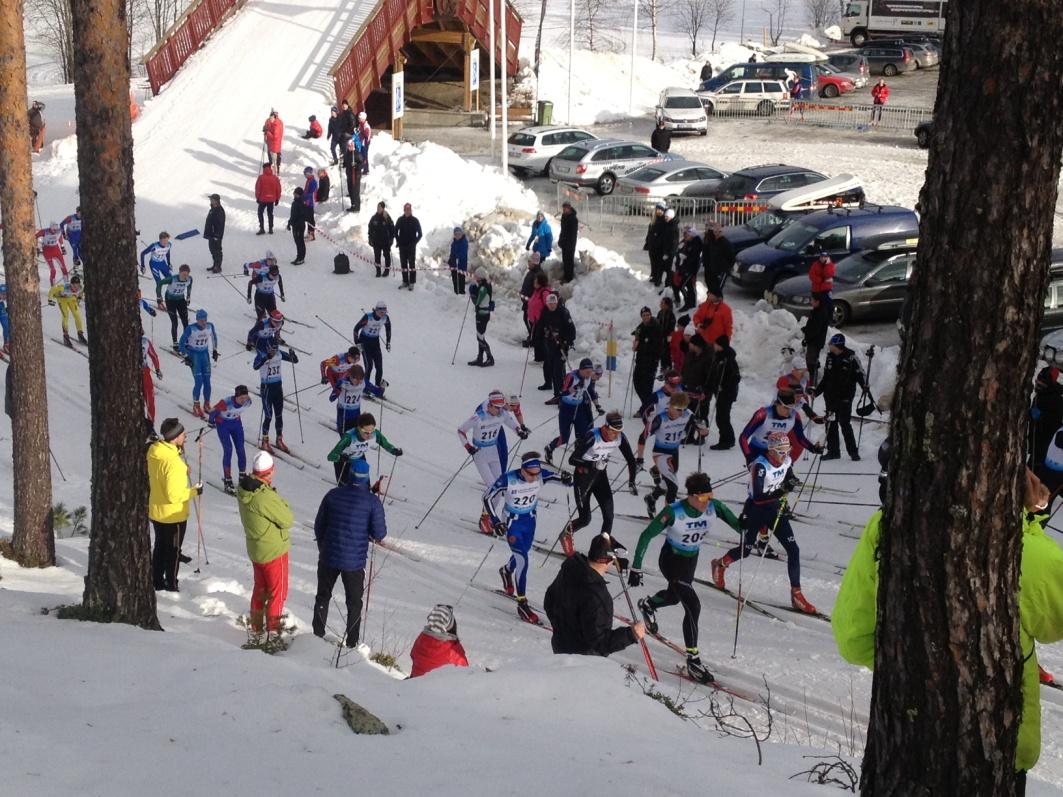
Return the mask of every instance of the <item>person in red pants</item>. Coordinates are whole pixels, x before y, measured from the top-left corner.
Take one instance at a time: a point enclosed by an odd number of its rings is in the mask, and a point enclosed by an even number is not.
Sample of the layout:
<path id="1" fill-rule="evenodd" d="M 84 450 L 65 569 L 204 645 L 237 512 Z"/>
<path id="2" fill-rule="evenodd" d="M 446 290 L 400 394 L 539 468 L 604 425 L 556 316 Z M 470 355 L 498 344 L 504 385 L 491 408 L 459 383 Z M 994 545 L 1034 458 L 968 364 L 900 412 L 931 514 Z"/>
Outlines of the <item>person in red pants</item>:
<path id="1" fill-rule="evenodd" d="M 465 652 L 457 635 L 457 626 L 452 607 L 444 604 L 437 604 L 429 614 L 425 627 L 414 643 L 410 653 L 413 665 L 410 677 L 417 677 L 444 666 L 449 665 L 468 668 L 468 662 Z"/>
<path id="2" fill-rule="evenodd" d="M 249 628 L 255 633 L 260 633 L 264 626 L 269 631 L 281 631 L 281 617 L 288 591 L 290 532 L 294 517 L 288 502 L 281 498 L 272 484 L 274 473 L 274 459 L 268 452 L 260 451 L 252 461 L 252 473 L 241 476 L 236 493 L 241 521 L 245 531 L 246 545 L 253 569 L 254 583 L 250 606 Z"/>
<path id="3" fill-rule="evenodd" d="M 151 341 L 146 335 L 142 335 L 142 380 L 146 414 L 154 429 L 155 411 L 154 393 L 152 375 L 152 369 L 157 378 L 161 379 L 162 375 L 160 363 L 157 353 Z"/>
<path id="4" fill-rule="evenodd" d="M 49 227 L 36 231 L 36 238 L 41 239 L 41 252 L 49 268 L 50 274 L 50 285 L 54 287 L 56 278 L 56 264 L 60 268 L 64 277 L 68 277 L 69 273 L 64 261 L 65 245 L 65 239 L 58 222 L 52 221 Z"/>

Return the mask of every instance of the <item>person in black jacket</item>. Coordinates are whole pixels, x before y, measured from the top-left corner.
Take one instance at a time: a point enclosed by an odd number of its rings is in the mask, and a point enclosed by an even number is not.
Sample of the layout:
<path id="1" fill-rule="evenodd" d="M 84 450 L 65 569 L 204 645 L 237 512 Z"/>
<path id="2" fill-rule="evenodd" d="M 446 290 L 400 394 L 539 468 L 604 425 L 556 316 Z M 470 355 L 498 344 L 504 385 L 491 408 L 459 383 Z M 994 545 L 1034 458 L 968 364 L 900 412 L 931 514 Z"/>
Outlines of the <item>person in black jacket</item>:
<path id="1" fill-rule="evenodd" d="M 1030 408 L 1029 447 L 1031 468 L 1037 471 L 1044 463 L 1048 447 L 1052 439 L 1063 424 L 1063 386 L 1059 385 L 1060 369 L 1054 366 L 1047 366 L 1038 373 L 1035 381 L 1033 401 Z"/>
<path id="2" fill-rule="evenodd" d="M 679 309 L 679 313 L 692 309 L 696 306 L 695 293 L 695 283 L 701 263 L 701 257 L 703 245 L 701 239 L 696 233 L 693 227 L 688 226 L 683 229 L 683 241 L 679 248 L 677 269 L 672 278 L 672 289 L 675 302 L 679 302 L 682 295 L 683 302 Z"/>
<path id="3" fill-rule="evenodd" d="M 343 123 L 339 115 L 339 109 L 335 106 L 331 106 L 330 115 L 326 130 L 326 135 L 329 142 L 332 159 L 332 164 L 337 165 L 339 156 L 338 153 L 342 151 L 343 144 L 342 140 L 343 130 Z"/>
<path id="4" fill-rule="evenodd" d="M 345 147 L 350 138 L 354 135 L 357 128 L 357 120 L 356 115 L 350 107 L 348 102 L 345 99 L 341 104 L 341 111 L 339 115 L 341 122 L 341 144 Z"/>
<path id="5" fill-rule="evenodd" d="M 558 293 L 550 293 L 546 298 L 546 306 L 533 330 L 533 343 L 542 346 L 545 357 L 544 366 L 544 380 L 548 382 L 554 397 L 545 403 L 552 405 L 558 404 L 564 378 L 565 362 L 569 348 L 573 345 L 576 334 L 574 323 L 567 309 L 560 305 Z"/>
<path id="6" fill-rule="evenodd" d="M 809 371 L 810 384 L 815 384 L 818 378 L 820 362 L 820 354 L 826 342 L 826 338 L 830 320 L 826 306 L 816 295 L 811 298 L 811 312 L 803 329 L 803 344 L 805 351 L 805 357 Z"/>
<path id="7" fill-rule="evenodd" d="M 528 302 L 535 290 L 535 282 L 539 274 L 543 273 L 541 266 L 541 255 L 537 252 L 531 252 L 528 257 L 527 270 L 523 278 L 519 294 L 522 305 L 522 315 L 528 334 L 523 345 L 526 348 L 531 345 L 533 336 L 532 324 L 528 317 Z"/>
<path id="8" fill-rule="evenodd" d="M 723 229 L 720 224 L 713 222 L 708 225 L 703 243 L 703 252 L 704 276 L 706 287 L 712 291 L 718 292 L 722 290 L 735 259 L 735 252 L 732 244 L 723 234 Z"/>
<path id="9" fill-rule="evenodd" d="M 632 375 L 633 388 L 640 400 L 640 405 L 645 407 L 652 399 L 654 382 L 661 356 L 661 351 L 664 346 L 664 340 L 661 328 L 648 306 L 643 306 L 640 311 L 641 322 L 632 333 L 633 337 L 632 348 L 634 352 L 634 363 Z"/>
<path id="10" fill-rule="evenodd" d="M 823 456 L 823 460 L 840 459 L 838 430 L 840 425 L 848 454 L 854 462 L 860 458 L 851 422 L 852 407 L 857 386 L 863 388 L 865 384 L 864 374 L 859 360 L 854 351 L 846 347 L 846 338 L 839 333 L 831 337 L 822 378 L 814 390 L 814 395 L 824 395 L 826 411 L 829 417 L 826 434 L 827 453 Z"/>
<path id="11" fill-rule="evenodd" d="M 544 607 L 553 630 L 551 643 L 554 654 L 570 654 L 608 656 L 640 641 L 646 632 L 643 622 L 637 622 L 632 626 L 612 629 L 613 601 L 603 575 L 613 567 L 614 557 L 611 538 L 605 534 L 593 537 L 587 556 L 577 553 L 565 561 L 545 594 Z"/>
<path id="12" fill-rule="evenodd" d="M 210 206 L 204 226 L 203 237 L 208 240 L 208 245 L 212 258 L 212 266 L 207 270 L 218 275 L 222 270 L 222 242 L 225 226 L 225 212 L 221 205 L 221 196 L 215 193 L 209 196 Z"/>
<path id="13" fill-rule="evenodd" d="M 651 135 L 650 143 L 652 148 L 662 153 L 666 153 L 669 151 L 671 142 L 671 133 L 666 129 L 663 119 L 658 119 L 654 130 Z"/>
<path id="14" fill-rule="evenodd" d="M 385 202 L 381 201 L 377 206 L 377 211 L 370 219 L 367 226 L 367 235 L 369 244 L 373 247 L 376 270 L 376 277 L 388 277 L 390 273 L 391 261 L 391 247 L 396 235 L 395 226 L 386 210 Z M 381 256 L 384 261 L 384 270 L 381 274 Z"/>
<path id="15" fill-rule="evenodd" d="M 687 344 L 688 348 L 681 368 L 682 389 L 690 397 L 692 404 L 690 408 L 693 416 L 688 429 L 686 443 L 700 445 L 705 439 L 696 432 L 697 427 L 707 427 L 711 394 L 709 390 L 714 364 L 714 349 L 707 344 L 700 335 L 692 335 Z"/>
<path id="16" fill-rule="evenodd" d="M 412 207 L 411 203 L 406 203 L 403 210 L 403 214 L 395 223 L 395 238 L 399 251 L 399 257 L 403 283 L 399 287 L 399 289 L 405 288 L 412 291 L 416 280 L 416 248 L 423 235 L 419 220 L 412 213 Z"/>
<path id="17" fill-rule="evenodd" d="M 730 345 L 728 336 L 722 334 L 714 342 L 715 362 L 709 386 L 710 395 L 715 395 L 715 417 L 720 440 L 709 448 L 712 450 L 728 450 L 735 446 L 735 435 L 730 416 L 732 407 L 737 398 L 741 378 L 735 350 Z"/>
<path id="18" fill-rule="evenodd" d="M 647 252 L 650 262 L 650 280 L 653 285 L 659 287 L 663 276 L 667 269 L 664 263 L 664 257 L 667 223 L 664 218 L 666 209 L 663 203 L 658 203 L 655 209 L 654 214 L 648 226 L 643 248 Z"/>
<path id="19" fill-rule="evenodd" d="M 565 201 L 562 206 L 558 244 L 562 255 L 563 271 L 562 284 L 572 281 L 574 277 L 574 261 L 579 225 L 577 214 L 570 202 Z"/>
<path id="20" fill-rule="evenodd" d="M 660 363 L 660 369 L 661 375 L 672 367 L 671 357 L 670 342 L 677 323 L 674 311 L 674 301 L 669 297 L 663 295 L 660 299 L 657 321 L 661 329 L 662 341 Z"/>
<path id="21" fill-rule="evenodd" d="M 342 166 L 346 177 L 347 190 L 350 202 L 348 212 L 360 212 L 361 173 L 362 155 L 358 150 L 354 139 L 350 139 L 344 149 Z"/>
<path id="22" fill-rule="evenodd" d="M 293 199 L 289 219 L 287 223 L 287 229 L 291 231 L 296 248 L 296 258 L 290 263 L 294 265 L 300 265 L 304 263 L 306 251 L 304 238 L 306 229 L 306 223 L 305 204 L 303 200 L 303 187 L 295 187 L 293 194 Z"/>
<path id="23" fill-rule="evenodd" d="M 592 519 L 591 500 L 597 501 L 602 517 L 601 534 L 611 534 L 614 516 L 612 487 L 607 470 L 612 453 L 618 449 L 628 465 L 628 489 L 634 496 L 638 494 L 635 482 L 637 466 L 629 441 L 622 432 L 623 422 L 622 414 L 615 409 L 605 415 L 605 423 L 596 429 L 590 430 L 577 441 L 568 463 L 573 466 L 573 483 L 574 497 L 578 515 L 565 527 L 561 540 L 562 547 L 567 555 L 573 555 L 572 534 L 589 525 Z M 613 539 L 614 548 L 619 546 Z"/>

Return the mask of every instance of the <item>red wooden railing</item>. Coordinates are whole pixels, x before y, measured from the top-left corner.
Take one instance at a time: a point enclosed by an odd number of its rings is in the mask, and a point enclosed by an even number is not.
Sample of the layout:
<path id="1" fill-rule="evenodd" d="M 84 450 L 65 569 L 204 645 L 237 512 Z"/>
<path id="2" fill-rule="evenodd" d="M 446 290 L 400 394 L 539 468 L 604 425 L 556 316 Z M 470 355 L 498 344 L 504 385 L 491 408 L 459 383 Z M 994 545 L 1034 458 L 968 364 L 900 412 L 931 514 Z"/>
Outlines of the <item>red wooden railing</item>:
<path id="1" fill-rule="evenodd" d="M 233 10 L 242 4 L 243 0 L 194 0 L 158 43 L 141 59 L 146 67 L 153 95 L 157 95 L 164 84 L 171 80 L 181 67 Z"/>

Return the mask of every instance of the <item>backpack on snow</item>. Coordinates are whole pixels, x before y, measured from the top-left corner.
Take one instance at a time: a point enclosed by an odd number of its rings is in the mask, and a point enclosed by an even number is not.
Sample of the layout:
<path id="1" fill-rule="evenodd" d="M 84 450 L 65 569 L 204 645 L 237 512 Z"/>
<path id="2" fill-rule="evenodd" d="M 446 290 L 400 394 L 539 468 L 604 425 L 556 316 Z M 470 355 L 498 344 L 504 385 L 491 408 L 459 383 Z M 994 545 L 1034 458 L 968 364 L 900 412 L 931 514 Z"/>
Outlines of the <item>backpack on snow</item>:
<path id="1" fill-rule="evenodd" d="M 350 262 L 348 256 L 344 253 L 338 253 L 334 259 L 334 274 L 350 274 Z"/>

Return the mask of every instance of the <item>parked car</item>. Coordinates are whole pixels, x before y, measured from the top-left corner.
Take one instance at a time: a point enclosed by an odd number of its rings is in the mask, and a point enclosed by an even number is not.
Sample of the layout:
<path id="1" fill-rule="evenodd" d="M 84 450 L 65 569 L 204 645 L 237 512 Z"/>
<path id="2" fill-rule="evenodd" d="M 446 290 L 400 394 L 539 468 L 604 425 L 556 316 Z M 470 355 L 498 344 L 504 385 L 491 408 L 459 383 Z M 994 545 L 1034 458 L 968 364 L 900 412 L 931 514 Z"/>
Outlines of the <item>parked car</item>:
<path id="1" fill-rule="evenodd" d="M 612 139 L 586 141 L 566 147 L 551 160 L 549 174 L 551 181 L 568 183 L 582 187 L 593 187 L 600 195 L 609 195 L 614 189 L 617 178 L 651 163 L 682 159 L 678 156 L 659 152 L 640 142 Z"/>
<path id="2" fill-rule="evenodd" d="M 699 91 L 696 95 L 703 106 L 705 114 L 738 113 L 756 113 L 762 116 L 769 116 L 778 109 L 789 107 L 790 96 L 784 81 L 778 80 L 738 80 L 728 83 L 716 91 Z"/>
<path id="3" fill-rule="evenodd" d="M 707 117 L 705 108 L 697 94 L 687 88 L 671 87 L 663 90 L 659 97 L 655 113 L 657 121 L 663 121 L 665 129 L 675 132 L 695 132 L 703 135 L 707 135 Z"/>
<path id="4" fill-rule="evenodd" d="M 1040 329 L 1044 331 L 1063 329 L 1063 248 L 1055 248 L 1051 251 L 1050 262 L 1050 281 L 1046 293 L 1043 316 Z M 1063 345 L 1055 346 L 1061 353 L 1059 357 L 1063 360 Z M 1059 337 L 1063 338 L 1063 331 L 1056 333 Z"/>
<path id="5" fill-rule="evenodd" d="M 767 240 L 793 221 L 815 211 L 833 207 L 860 207 L 865 201 L 864 191 L 858 179 L 848 174 L 838 176 L 778 194 L 768 200 L 766 209 L 751 218 L 743 224 L 725 227 L 723 233 L 736 252 Z"/>
<path id="6" fill-rule="evenodd" d="M 832 325 L 839 328 L 852 321 L 876 318 L 898 320 L 907 295 L 908 281 L 915 263 L 916 251 L 907 241 L 883 243 L 878 249 L 861 251 L 844 258 L 837 263 L 832 294 L 833 302 Z M 806 274 L 789 278 L 778 283 L 767 298 L 773 306 L 790 311 L 800 317 L 811 312 L 811 286 Z"/>
<path id="7" fill-rule="evenodd" d="M 865 56 L 857 52 L 844 52 L 840 53 L 835 53 L 828 56 L 828 64 L 848 74 L 858 74 L 863 77 L 866 84 L 870 74 L 870 67 Z M 858 84 L 858 88 L 863 87 Z"/>
<path id="8" fill-rule="evenodd" d="M 796 73 L 801 81 L 801 98 L 811 99 L 817 96 L 819 91 L 818 74 L 814 63 L 795 61 L 774 61 L 753 63 L 745 62 L 733 65 L 721 71 L 710 79 L 701 83 L 698 90 L 699 95 L 703 92 L 715 92 L 735 80 L 773 80 L 782 82 L 785 86 L 789 73 Z"/>
<path id="9" fill-rule="evenodd" d="M 902 37 L 894 39 L 875 40 L 874 45 L 905 47 L 911 49 L 919 69 L 928 68 L 940 65 L 941 57 L 940 42 L 936 40 Z"/>
<path id="10" fill-rule="evenodd" d="M 852 72 L 846 71 L 839 67 L 827 64 L 823 66 L 834 74 L 845 78 L 852 82 L 855 89 L 865 88 L 868 84 L 869 80 L 867 76 L 858 72 Z"/>
<path id="11" fill-rule="evenodd" d="M 805 168 L 781 164 L 767 164 L 742 169 L 733 173 L 719 183 L 714 189 L 692 191 L 692 195 L 709 197 L 718 200 L 765 200 L 780 193 L 822 181 L 827 179 L 825 175 Z"/>
<path id="12" fill-rule="evenodd" d="M 679 197 L 694 196 L 693 192 L 699 190 L 710 190 L 720 183 L 728 174 L 705 164 L 694 162 L 677 160 L 653 164 L 640 168 L 618 179 L 615 190 L 617 195 L 637 197 L 641 200 L 639 204 L 649 208 L 662 201 L 674 208 L 677 204 L 674 200 Z M 684 209 L 677 206 L 677 212 Z"/>
<path id="13" fill-rule="evenodd" d="M 818 73 L 820 89 L 820 96 L 824 98 L 833 98 L 855 89 L 855 82 L 842 74 L 835 71 L 826 64 L 816 64 L 815 67 Z"/>
<path id="14" fill-rule="evenodd" d="M 916 70 L 917 66 L 911 50 L 907 47 L 872 44 L 860 48 L 859 52 L 867 58 L 871 72 L 889 77 Z"/>
<path id="15" fill-rule="evenodd" d="M 519 174 L 548 174 L 550 161 L 567 146 L 583 141 L 596 140 L 597 136 L 578 128 L 563 126 L 534 126 L 521 129 L 511 135 L 507 141 L 509 164 L 510 169 Z"/>
<path id="16" fill-rule="evenodd" d="M 933 120 L 923 121 L 915 127 L 914 133 L 919 147 L 925 149 L 929 147 L 933 131 Z"/>
<path id="17" fill-rule="evenodd" d="M 814 212 L 788 225 L 766 242 L 748 248 L 737 254 L 730 278 L 736 285 L 757 291 L 763 291 L 790 277 L 806 273 L 820 252 L 826 251 L 835 261 L 860 250 L 877 248 L 885 242 L 914 241 L 918 235 L 918 218 L 912 210 L 895 206 L 866 205 L 861 208 L 841 208 Z"/>

